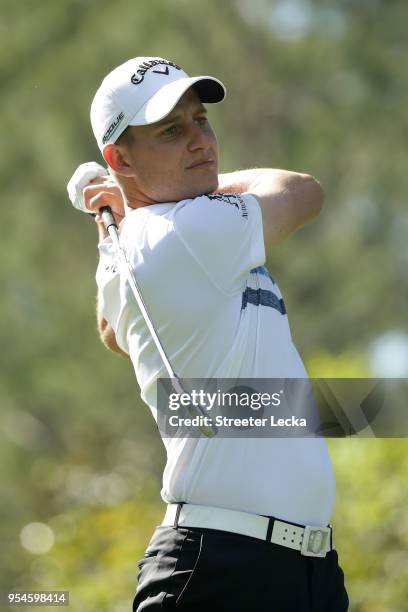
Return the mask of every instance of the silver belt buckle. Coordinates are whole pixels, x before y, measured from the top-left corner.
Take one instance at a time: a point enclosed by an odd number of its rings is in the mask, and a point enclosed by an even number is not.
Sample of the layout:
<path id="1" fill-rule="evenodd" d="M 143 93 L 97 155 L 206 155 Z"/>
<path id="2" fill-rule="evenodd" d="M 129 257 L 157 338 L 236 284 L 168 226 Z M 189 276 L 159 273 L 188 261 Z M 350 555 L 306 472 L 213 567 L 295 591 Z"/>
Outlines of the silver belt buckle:
<path id="1" fill-rule="evenodd" d="M 325 557 L 330 547 L 330 543 L 331 527 L 316 527 L 306 526 L 304 531 L 301 549 L 301 554 L 306 556 Z"/>

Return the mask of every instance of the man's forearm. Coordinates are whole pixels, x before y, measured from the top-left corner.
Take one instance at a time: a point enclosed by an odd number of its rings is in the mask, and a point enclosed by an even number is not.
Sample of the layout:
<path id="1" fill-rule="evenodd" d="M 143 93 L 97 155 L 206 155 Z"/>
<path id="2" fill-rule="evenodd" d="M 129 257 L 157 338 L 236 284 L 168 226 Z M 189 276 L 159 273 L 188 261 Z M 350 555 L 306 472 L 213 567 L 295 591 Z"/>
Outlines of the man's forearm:
<path id="1" fill-rule="evenodd" d="M 241 170 L 229 173 L 220 174 L 218 177 L 219 181 L 217 192 L 228 192 L 228 191 L 240 193 L 249 192 L 253 189 L 258 187 L 263 182 L 272 190 L 279 192 L 290 189 L 294 190 L 298 188 L 300 183 L 308 179 L 318 182 L 310 175 L 281 169 L 265 168 L 256 168 Z"/>
<path id="2" fill-rule="evenodd" d="M 252 183 L 258 180 L 262 175 L 274 173 L 278 173 L 282 172 L 281 170 L 263 169 L 254 168 L 256 169 L 248 169 L 240 170 L 228 173 L 219 174 L 218 178 L 219 182 L 217 192 L 230 192 L 243 193 L 248 191 Z"/>

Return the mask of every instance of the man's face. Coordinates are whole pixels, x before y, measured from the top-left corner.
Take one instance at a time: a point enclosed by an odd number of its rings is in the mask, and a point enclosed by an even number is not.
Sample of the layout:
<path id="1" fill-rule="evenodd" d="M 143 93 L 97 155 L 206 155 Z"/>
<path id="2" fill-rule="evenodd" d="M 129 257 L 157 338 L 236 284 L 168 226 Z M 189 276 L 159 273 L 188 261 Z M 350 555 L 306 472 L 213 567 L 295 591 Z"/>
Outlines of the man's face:
<path id="1" fill-rule="evenodd" d="M 171 113 L 157 123 L 144 126 L 130 126 L 133 138 L 132 143 L 126 149 L 125 158 L 131 169 L 137 190 L 144 196 L 156 202 L 177 201 L 213 192 L 218 187 L 218 143 L 214 132 L 206 117 L 206 110 L 194 89 L 189 89 L 182 97 Z"/>

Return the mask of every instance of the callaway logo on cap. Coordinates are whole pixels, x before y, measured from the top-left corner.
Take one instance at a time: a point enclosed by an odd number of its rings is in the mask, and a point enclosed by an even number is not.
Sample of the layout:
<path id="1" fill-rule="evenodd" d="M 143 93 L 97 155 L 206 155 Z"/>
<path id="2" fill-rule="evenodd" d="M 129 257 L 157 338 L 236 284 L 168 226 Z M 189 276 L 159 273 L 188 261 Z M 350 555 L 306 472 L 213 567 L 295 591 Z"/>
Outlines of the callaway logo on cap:
<path id="1" fill-rule="evenodd" d="M 157 122 L 170 113 L 184 93 L 193 85 L 203 103 L 213 103 L 220 102 L 225 96 L 226 91 L 224 86 L 219 80 L 209 76 L 190 77 L 176 64 L 166 59 L 154 57 L 137 57 L 126 62 L 116 68 L 106 76 L 96 93 L 91 105 L 91 122 L 93 131 L 99 147 L 102 152 L 105 146 L 116 141 L 128 125 L 145 125 Z"/>

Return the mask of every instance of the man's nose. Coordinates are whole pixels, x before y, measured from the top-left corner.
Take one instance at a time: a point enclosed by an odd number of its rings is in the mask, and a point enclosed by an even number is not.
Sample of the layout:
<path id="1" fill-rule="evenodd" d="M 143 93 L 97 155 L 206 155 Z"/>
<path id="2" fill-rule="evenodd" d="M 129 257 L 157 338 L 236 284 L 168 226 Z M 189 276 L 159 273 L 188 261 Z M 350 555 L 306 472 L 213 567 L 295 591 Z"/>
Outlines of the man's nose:
<path id="1" fill-rule="evenodd" d="M 189 131 L 188 148 L 192 151 L 199 149 L 207 149 L 211 147 L 210 139 L 209 134 L 205 133 L 202 127 L 195 123 L 190 126 Z"/>

